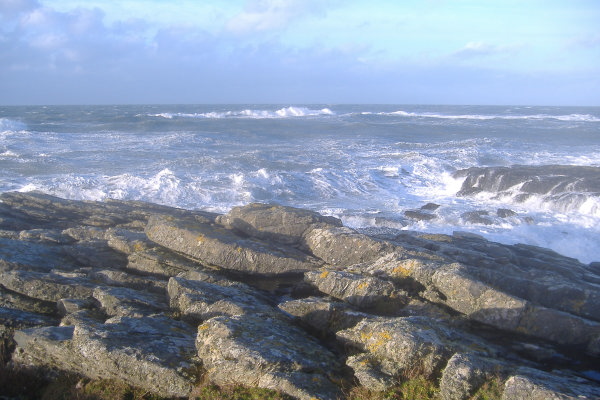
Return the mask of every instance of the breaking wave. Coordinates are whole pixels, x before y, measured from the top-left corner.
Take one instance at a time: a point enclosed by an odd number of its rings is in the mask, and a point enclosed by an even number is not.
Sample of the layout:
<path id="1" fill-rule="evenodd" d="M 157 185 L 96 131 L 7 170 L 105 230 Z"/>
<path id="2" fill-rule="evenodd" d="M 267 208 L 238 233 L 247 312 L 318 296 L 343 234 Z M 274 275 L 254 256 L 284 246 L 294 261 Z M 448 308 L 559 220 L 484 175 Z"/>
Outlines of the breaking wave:
<path id="1" fill-rule="evenodd" d="M 334 115 L 333 111 L 327 108 L 316 110 L 303 107 L 295 107 L 291 106 L 273 111 L 269 110 L 255 110 L 247 109 L 235 111 L 219 111 L 200 113 L 165 113 L 149 114 L 149 116 L 167 118 L 165 119 L 184 118 L 215 119 L 230 118 L 268 119 L 315 116 Z"/>
<path id="2" fill-rule="evenodd" d="M 444 114 L 428 112 L 409 112 L 401 110 L 390 112 L 377 112 L 379 113 L 366 112 L 360 113 L 364 115 L 397 116 L 403 117 L 428 118 L 458 120 L 458 119 L 473 120 L 554 120 L 569 122 L 600 122 L 600 118 L 589 114 L 569 114 L 559 115 L 543 114 L 521 115 L 514 115 L 474 114 Z"/>

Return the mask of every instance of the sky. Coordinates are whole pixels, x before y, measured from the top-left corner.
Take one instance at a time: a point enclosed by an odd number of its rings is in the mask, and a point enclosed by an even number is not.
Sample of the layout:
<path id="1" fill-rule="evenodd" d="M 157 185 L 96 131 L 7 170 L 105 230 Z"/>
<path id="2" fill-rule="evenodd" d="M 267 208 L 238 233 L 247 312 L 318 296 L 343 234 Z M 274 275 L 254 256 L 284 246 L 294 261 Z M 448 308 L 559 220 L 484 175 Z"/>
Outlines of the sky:
<path id="1" fill-rule="evenodd" d="M 0 105 L 65 104 L 139 104 L 228 103 L 327 104 L 340 103 L 554 105 L 600 106 L 600 0 L 170 0 L 0 0 Z"/>

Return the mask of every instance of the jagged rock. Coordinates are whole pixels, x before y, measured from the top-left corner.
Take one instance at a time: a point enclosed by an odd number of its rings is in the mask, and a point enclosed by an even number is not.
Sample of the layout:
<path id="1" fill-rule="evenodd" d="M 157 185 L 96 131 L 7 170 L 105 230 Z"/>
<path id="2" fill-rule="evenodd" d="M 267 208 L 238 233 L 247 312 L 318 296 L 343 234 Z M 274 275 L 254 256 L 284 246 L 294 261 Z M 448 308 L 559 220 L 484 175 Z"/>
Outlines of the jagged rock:
<path id="1" fill-rule="evenodd" d="M 289 314 L 300 319 L 304 323 L 322 335 L 331 334 L 343 329 L 347 329 L 355 325 L 362 319 L 369 317 L 369 314 L 355 311 L 353 308 L 342 302 L 334 302 L 324 299 L 316 297 L 310 297 L 303 299 L 291 300 L 279 304 L 279 308 Z"/>
<path id="2" fill-rule="evenodd" d="M 15 339 L 18 348 L 12 361 L 19 364 L 44 366 L 79 373 L 94 379 L 116 379 L 164 396 L 186 396 L 191 392 L 194 382 L 198 378 L 194 358 L 194 333 L 187 325 L 162 316 L 139 318 L 115 318 L 104 324 L 91 324 L 27 329 L 15 332 Z"/>
<path id="3" fill-rule="evenodd" d="M 505 383 L 502 400 L 545 400 L 549 399 L 556 400 L 580 400 L 587 399 L 591 400 L 600 398 L 600 386 L 593 384 L 585 379 L 566 376 L 555 373 L 548 373 L 525 367 L 521 367 Z"/>
<path id="4" fill-rule="evenodd" d="M 342 223 L 339 219 L 322 215 L 312 211 L 290 207 L 254 203 L 245 206 L 232 208 L 228 214 L 218 217 L 217 222 L 250 236 L 265 240 L 272 240 L 287 244 L 302 244 L 304 233 L 318 225 L 322 227 L 328 226 L 341 227 Z"/>
<path id="5" fill-rule="evenodd" d="M 260 295 L 245 285 L 227 286 L 222 286 L 212 283 L 196 280 L 190 280 L 179 277 L 174 277 L 169 280 L 168 289 L 169 298 L 171 307 L 179 310 L 184 319 L 198 323 L 202 321 L 216 316 L 225 315 L 230 316 L 252 314 L 276 315 L 276 310 L 262 299 Z"/>
<path id="6" fill-rule="evenodd" d="M 309 337 L 304 332 L 280 318 L 276 318 L 270 315 L 254 315 L 220 316 L 209 319 L 199 326 L 197 340 L 198 355 L 201 359 L 210 379 L 218 384 L 241 384 L 279 390 L 297 398 L 308 400 L 314 398 L 335 400 L 340 395 L 339 388 L 328 378 L 340 370 L 335 356 L 328 350 Z"/>
<path id="7" fill-rule="evenodd" d="M 392 313 L 396 312 L 410 301 L 408 295 L 405 291 L 396 289 L 392 282 L 374 277 L 366 276 L 342 271 L 338 271 L 325 269 L 321 271 L 312 271 L 305 273 L 305 280 L 313 284 L 322 292 L 361 308 L 375 310 L 379 312 Z"/>
<path id="8" fill-rule="evenodd" d="M 203 263 L 221 268 L 239 271 L 247 273 L 270 274 L 294 273 L 317 269 L 321 264 L 317 259 L 290 247 L 277 246 L 273 244 L 235 235 L 232 231 L 206 224 L 201 224 L 194 221 L 151 217 L 147 226 L 146 233 L 150 239 L 159 244 L 190 257 Z"/>

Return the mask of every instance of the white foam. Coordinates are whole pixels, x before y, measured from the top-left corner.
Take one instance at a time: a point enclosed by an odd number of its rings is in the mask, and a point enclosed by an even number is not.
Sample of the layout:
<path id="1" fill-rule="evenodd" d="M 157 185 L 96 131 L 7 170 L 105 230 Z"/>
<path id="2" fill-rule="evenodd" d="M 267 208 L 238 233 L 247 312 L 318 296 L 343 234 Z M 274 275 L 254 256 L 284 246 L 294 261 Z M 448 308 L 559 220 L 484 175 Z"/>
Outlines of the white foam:
<path id="1" fill-rule="evenodd" d="M 401 110 L 391 112 L 384 112 L 376 113 L 377 115 L 388 116 L 399 116 L 421 118 L 431 118 L 456 120 L 460 119 L 473 120 L 492 120 L 496 119 L 509 120 L 552 120 L 580 122 L 600 122 L 600 118 L 589 114 L 572 114 L 560 115 L 542 114 L 522 115 L 478 114 L 444 114 L 428 112 L 409 112 Z M 373 113 L 360 113 L 364 115 L 369 115 Z"/>
<path id="2" fill-rule="evenodd" d="M 316 110 L 303 107 L 297 107 L 292 106 L 275 110 L 254 110 L 248 109 L 242 110 L 217 112 L 195 113 L 163 113 L 149 114 L 147 116 L 167 118 L 165 119 L 182 118 L 216 119 L 229 118 L 271 119 L 282 118 L 317 116 L 324 116 L 335 115 L 334 112 L 327 108 Z"/>
<path id="3" fill-rule="evenodd" d="M 0 132 L 4 133 L 13 132 L 25 131 L 27 128 L 25 124 L 20 121 L 8 119 L 9 118 L 0 118 Z"/>

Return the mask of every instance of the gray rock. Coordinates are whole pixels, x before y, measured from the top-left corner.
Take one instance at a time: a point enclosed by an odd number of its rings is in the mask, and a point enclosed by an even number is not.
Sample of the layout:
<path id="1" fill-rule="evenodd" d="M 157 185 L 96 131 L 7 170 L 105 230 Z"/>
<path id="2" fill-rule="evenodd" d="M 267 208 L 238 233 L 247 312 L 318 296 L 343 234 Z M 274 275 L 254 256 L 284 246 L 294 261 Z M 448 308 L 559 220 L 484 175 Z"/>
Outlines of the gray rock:
<path id="1" fill-rule="evenodd" d="M 73 298 L 84 299 L 91 296 L 95 286 L 84 274 L 76 273 L 68 273 L 56 270 L 49 273 L 45 273 L 33 271 L 14 270 L 4 272 L 0 271 L 0 281 L 4 287 L 18 293 L 42 300 L 55 302 L 63 298 Z"/>
<path id="2" fill-rule="evenodd" d="M 198 353 L 210 379 L 217 384 L 239 384 L 279 390 L 297 398 L 307 400 L 314 398 L 335 400 L 340 394 L 338 387 L 328 378 L 339 370 L 339 365 L 332 353 L 294 326 L 270 315 L 251 315 L 223 316 L 211 318 L 199 326 L 197 340 Z"/>
<path id="3" fill-rule="evenodd" d="M 439 321 L 424 317 L 398 317 L 396 318 L 375 318 L 362 320 L 354 327 L 337 333 L 338 339 L 344 343 L 368 354 L 370 360 L 379 366 L 380 373 L 392 377 L 414 371 L 418 371 L 427 376 L 436 374 L 445 366 L 448 359 L 456 352 L 471 346 L 482 348 L 481 341 L 452 329 Z"/>
<path id="4" fill-rule="evenodd" d="M 137 318 L 150 315 L 168 310 L 168 306 L 166 300 L 166 296 L 131 289 L 122 287 L 96 287 L 93 292 L 93 296 L 100 304 L 104 312 L 109 316 L 132 317 Z"/>
<path id="5" fill-rule="evenodd" d="M 382 371 L 378 361 L 374 360 L 370 354 L 365 353 L 361 353 L 347 358 L 346 364 L 353 370 L 355 378 L 359 381 L 360 385 L 372 391 L 379 392 L 383 392 L 398 383 L 398 380 L 392 376 L 383 372 Z"/>
<path id="6" fill-rule="evenodd" d="M 472 211 L 466 212 L 461 214 L 461 218 L 468 223 L 475 224 L 492 225 L 493 221 L 489 218 L 485 217 L 490 214 L 486 211 Z"/>
<path id="7" fill-rule="evenodd" d="M 373 261 L 394 250 L 390 244 L 359 233 L 351 229 L 344 227 L 338 228 L 316 228 L 309 231 L 305 236 L 305 241 L 308 248 L 315 256 L 334 266 L 348 266 Z"/>
<path id="8" fill-rule="evenodd" d="M 338 218 L 324 216 L 312 211 L 290 207 L 254 203 L 245 206 L 232 208 L 228 214 L 218 217 L 217 222 L 250 236 L 265 240 L 272 240 L 287 244 L 302 244 L 304 233 L 315 226 L 326 226 L 341 227 L 342 223 Z"/>
<path id="9" fill-rule="evenodd" d="M 15 333 L 15 340 L 18 346 L 13 361 L 19 364 L 42 366 L 75 372 L 93 379 L 116 379 L 164 396 L 186 396 L 190 393 L 197 378 L 197 366 L 194 360 L 194 332 L 186 325 L 163 316 L 140 318 L 115 318 L 104 324 L 88 324 L 20 330 Z"/>
<path id="10" fill-rule="evenodd" d="M 503 208 L 499 208 L 496 213 L 498 217 L 502 218 L 506 218 L 511 217 L 516 215 L 518 214 L 514 211 L 509 209 Z"/>
<path id="11" fill-rule="evenodd" d="M 475 393 L 485 382 L 493 379 L 504 380 L 512 367 L 497 359 L 492 359 L 480 356 L 473 353 L 456 353 L 451 357 L 443 371 L 440 381 L 440 397 L 444 400 L 464 400 L 471 399 Z"/>
<path id="12" fill-rule="evenodd" d="M 559 373 L 549 373 L 525 367 L 520 367 L 514 375 L 507 379 L 502 397 L 502 400 L 565 400 L 596 399 L 600 398 L 600 386 L 592 383 L 581 378 L 577 378 L 570 376 L 565 376 Z"/>
<path id="13" fill-rule="evenodd" d="M 419 221 L 427 221 L 432 220 L 436 218 L 436 215 L 421 211 L 415 210 L 408 210 L 404 212 L 405 216 L 411 219 Z"/>
<path id="14" fill-rule="evenodd" d="M 308 297 L 310 298 L 292 300 L 281 303 L 278 307 L 290 315 L 298 318 L 306 325 L 315 330 L 322 336 L 335 333 L 340 330 L 350 328 L 355 325 L 364 318 L 370 317 L 370 315 L 365 313 L 355 311 L 353 308 L 342 302 L 335 302 L 325 299 L 317 297 Z"/>
<path id="15" fill-rule="evenodd" d="M 261 313 L 265 315 L 275 315 L 279 313 L 271 306 L 255 291 L 244 285 L 228 286 L 222 286 L 204 281 L 190 280 L 179 277 L 174 277 L 169 280 L 168 291 L 171 307 L 177 309 L 185 320 L 197 323 L 210 318 L 223 315 L 231 316 Z"/>
<path id="16" fill-rule="evenodd" d="M 404 291 L 396 289 L 392 282 L 374 277 L 351 273 L 343 271 L 325 269 L 320 271 L 312 271 L 305 273 L 305 280 L 313 284 L 322 292 L 360 308 L 391 314 L 395 313 L 409 302 L 408 294 Z"/>
<path id="17" fill-rule="evenodd" d="M 232 231 L 206 224 L 201 224 L 194 221 L 169 218 L 154 217 L 149 220 L 146 232 L 149 238 L 159 244 L 190 257 L 203 263 L 221 268 L 239 271 L 247 273 L 268 274 L 296 273 L 316 269 L 322 264 L 314 258 L 291 247 L 277 246 L 273 244 L 235 235 Z"/>

